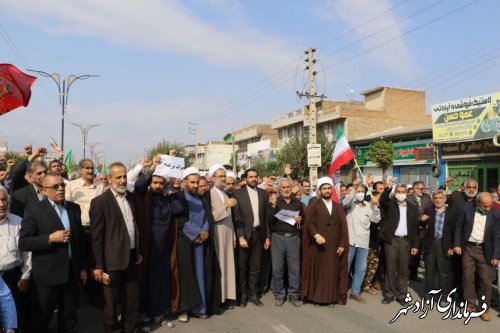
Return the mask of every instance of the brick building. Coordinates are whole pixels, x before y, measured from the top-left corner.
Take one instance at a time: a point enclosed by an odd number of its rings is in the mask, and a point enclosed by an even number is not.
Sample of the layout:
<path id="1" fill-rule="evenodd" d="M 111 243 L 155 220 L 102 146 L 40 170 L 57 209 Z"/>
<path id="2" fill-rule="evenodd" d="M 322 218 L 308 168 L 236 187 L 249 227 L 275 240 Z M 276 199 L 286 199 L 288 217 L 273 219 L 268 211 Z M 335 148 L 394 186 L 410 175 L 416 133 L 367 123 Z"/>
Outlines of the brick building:
<path id="1" fill-rule="evenodd" d="M 402 126 L 425 124 L 431 124 L 431 116 L 426 114 L 425 97 L 425 91 L 380 86 L 360 93 L 364 96 L 364 101 L 333 101 L 325 100 L 317 102 L 316 106 L 317 112 L 317 133 L 325 135 L 330 140 L 336 140 L 336 126 L 343 128 L 346 138 L 350 141 L 387 129 Z M 292 137 L 303 134 L 308 135 L 307 123 L 308 107 L 289 113 L 272 121 L 271 128 L 278 130 L 278 145 L 283 147 Z"/>

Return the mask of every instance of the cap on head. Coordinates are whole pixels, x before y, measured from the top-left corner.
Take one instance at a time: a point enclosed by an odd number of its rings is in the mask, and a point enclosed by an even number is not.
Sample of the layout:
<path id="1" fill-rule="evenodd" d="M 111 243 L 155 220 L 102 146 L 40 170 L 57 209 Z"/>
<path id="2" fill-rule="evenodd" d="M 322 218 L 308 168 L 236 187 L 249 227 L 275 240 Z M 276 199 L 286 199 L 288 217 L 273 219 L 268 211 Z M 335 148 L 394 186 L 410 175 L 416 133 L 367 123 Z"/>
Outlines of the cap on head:
<path id="1" fill-rule="evenodd" d="M 199 169 L 195 167 L 189 167 L 185 169 L 184 168 L 183 175 L 183 179 L 185 179 L 190 175 L 199 175 Z"/>
<path id="2" fill-rule="evenodd" d="M 225 172 L 225 169 L 223 165 L 221 164 L 216 164 L 214 165 L 209 169 L 208 174 L 209 177 L 213 177 L 216 171 L 220 169 L 223 169 Z"/>
<path id="3" fill-rule="evenodd" d="M 329 185 L 333 187 L 333 180 L 329 177 L 323 177 L 317 180 L 317 185 L 318 189 L 322 189 L 320 188 L 324 185 Z"/>

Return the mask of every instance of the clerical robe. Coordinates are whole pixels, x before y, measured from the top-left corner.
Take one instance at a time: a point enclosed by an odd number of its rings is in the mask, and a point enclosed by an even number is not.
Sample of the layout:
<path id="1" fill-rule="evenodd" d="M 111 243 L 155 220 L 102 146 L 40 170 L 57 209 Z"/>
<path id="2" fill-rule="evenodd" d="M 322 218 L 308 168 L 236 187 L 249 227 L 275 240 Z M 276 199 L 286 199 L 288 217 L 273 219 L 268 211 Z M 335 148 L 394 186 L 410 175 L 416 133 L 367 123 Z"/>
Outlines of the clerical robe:
<path id="1" fill-rule="evenodd" d="M 347 261 L 349 244 L 348 239 L 348 228 L 344 212 L 342 208 L 339 204 L 332 202 L 332 209 L 331 214 L 322 198 L 312 203 L 307 209 L 306 220 L 303 237 L 303 250 L 302 283 L 301 296 L 305 300 L 320 304 L 325 304 L 336 303 L 345 304 L 347 299 Z M 317 244 L 313 237 L 318 233 L 325 238 L 326 242 L 322 245 Z M 344 247 L 344 253 L 340 256 L 336 253 L 339 247 Z"/>
<path id="2" fill-rule="evenodd" d="M 213 242 L 213 222 L 210 223 L 207 218 L 212 216 L 204 213 L 210 209 L 204 198 L 182 191 L 177 193 L 179 199 L 184 207 L 183 212 L 175 217 L 177 234 L 175 242 L 176 252 L 176 257 L 173 262 L 175 266 L 173 270 L 178 272 L 178 279 L 174 277 L 174 292 L 178 297 L 178 301 L 172 304 L 173 311 L 182 312 L 192 312 L 196 314 L 210 314 L 219 312 L 220 298 L 220 271 Z M 194 241 L 202 230 L 208 231 L 210 236 L 205 242 L 198 244 Z"/>
<path id="3" fill-rule="evenodd" d="M 224 201 L 229 199 L 228 195 L 223 191 L 218 190 L 215 187 L 210 190 L 209 195 L 211 210 L 214 220 L 214 240 L 215 248 L 221 272 L 221 301 L 223 302 L 228 299 L 232 300 L 236 300 L 236 273 L 234 255 L 234 243 L 236 240 L 236 236 L 232 219 L 231 208 L 225 208 Z"/>

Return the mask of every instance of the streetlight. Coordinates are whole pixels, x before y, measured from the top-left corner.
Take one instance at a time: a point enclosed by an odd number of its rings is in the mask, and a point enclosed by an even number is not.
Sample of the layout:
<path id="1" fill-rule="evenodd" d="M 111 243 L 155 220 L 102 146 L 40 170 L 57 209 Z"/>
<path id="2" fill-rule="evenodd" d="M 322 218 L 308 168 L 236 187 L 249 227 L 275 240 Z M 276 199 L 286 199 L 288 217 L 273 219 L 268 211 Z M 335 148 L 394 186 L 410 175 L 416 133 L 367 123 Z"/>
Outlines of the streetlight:
<path id="1" fill-rule="evenodd" d="M 59 102 L 62 107 L 61 120 L 61 149 L 64 158 L 64 125 L 65 115 L 67 104 L 68 99 L 69 89 L 73 83 L 77 80 L 84 80 L 93 77 L 98 77 L 98 75 L 79 75 L 81 76 L 70 75 L 65 79 L 62 80 L 62 88 L 61 85 L 61 76 L 57 73 L 50 74 L 42 71 L 28 69 L 28 71 L 36 73 L 44 77 L 49 77 L 53 79 L 56 84 L 58 88 L 59 94 Z"/>
<path id="2" fill-rule="evenodd" d="M 83 143 L 83 157 L 85 160 L 86 154 L 86 149 L 88 133 L 90 130 L 91 129 L 95 127 L 100 126 L 99 124 L 91 124 L 93 125 L 85 124 L 71 123 L 71 124 L 80 128 L 82 133 Z"/>

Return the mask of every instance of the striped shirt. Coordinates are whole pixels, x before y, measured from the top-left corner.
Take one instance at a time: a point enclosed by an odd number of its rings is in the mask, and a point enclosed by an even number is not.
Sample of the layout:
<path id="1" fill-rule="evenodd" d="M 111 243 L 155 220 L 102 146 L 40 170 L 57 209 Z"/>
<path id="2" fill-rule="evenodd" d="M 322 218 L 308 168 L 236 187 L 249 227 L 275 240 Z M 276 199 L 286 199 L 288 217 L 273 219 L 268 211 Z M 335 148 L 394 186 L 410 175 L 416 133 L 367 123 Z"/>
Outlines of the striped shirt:
<path id="1" fill-rule="evenodd" d="M 434 237 L 439 239 L 442 238 L 444 224 L 445 212 L 446 211 L 440 212 L 439 213 L 436 209 L 435 224 Z"/>

